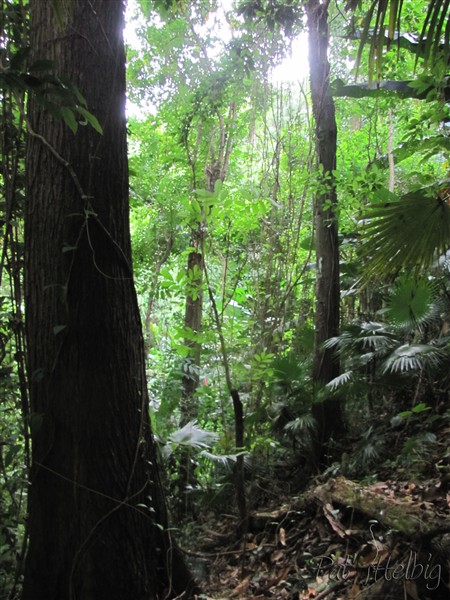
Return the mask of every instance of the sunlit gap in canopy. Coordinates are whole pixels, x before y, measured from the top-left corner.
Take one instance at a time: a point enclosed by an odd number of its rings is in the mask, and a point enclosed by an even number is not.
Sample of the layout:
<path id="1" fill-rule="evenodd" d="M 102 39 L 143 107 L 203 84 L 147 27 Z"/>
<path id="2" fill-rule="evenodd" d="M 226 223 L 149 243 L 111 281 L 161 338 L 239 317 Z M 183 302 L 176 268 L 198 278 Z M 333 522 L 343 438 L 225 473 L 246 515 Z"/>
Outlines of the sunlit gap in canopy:
<path id="1" fill-rule="evenodd" d="M 307 33 L 303 32 L 292 41 L 288 55 L 272 70 L 270 80 L 275 85 L 291 84 L 303 86 L 307 80 L 309 71 L 308 64 L 308 50 Z M 196 32 L 200 39 L 209 39 L 207 50 L 208 54 L 212 61 L 218 58 L 232 38 L 233 34 L 230 28 L 226 14 L 233 10 L 233 0 L 222 0 L 216 13 L 212 14 L 204 25 L 197 28 Z M 126 23 L 124 34 L 126 45 L 135 50 L 140 50 L 142 43 L 137 32 L 142 24 L 142 16 L 138 18 L 139 12 L 136 0 L 127 0 Z M 151 114 L 156 114 L 157 106 L 150 102 L 145 100 L 138 105 L 127 99 L 127 116 L 142 119 Z M 156 15 L 152 24 L 163 26 L 163 22 Z"/>
<path id="2" fill-rule="evenodd" d="M 290 50 L 285 58 L 273 69 L 271 79 L 272 83 L 276 84 L 291 83 L 298 83 L 302 85 L 308 78 L 309 71 L 308 54 L 308 37 L 306 32 L 303 32 L 292 41 Z"/>

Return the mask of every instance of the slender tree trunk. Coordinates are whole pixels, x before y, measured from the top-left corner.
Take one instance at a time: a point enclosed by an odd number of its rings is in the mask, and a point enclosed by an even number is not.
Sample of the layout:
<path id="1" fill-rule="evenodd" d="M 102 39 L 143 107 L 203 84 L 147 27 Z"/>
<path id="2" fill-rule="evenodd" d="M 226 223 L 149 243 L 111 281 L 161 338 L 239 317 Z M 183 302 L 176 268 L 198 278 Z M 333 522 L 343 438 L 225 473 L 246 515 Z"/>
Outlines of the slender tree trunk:
<path id="1" fill-rule="evenodd" d="M 167 530 L 167 516 L 149 419 L 142 332 L 130 265 L 131 259 L 128 213 L 128 184 L 125 109 L 125 61 L 122 37 L 123 3 L 104 0 L 72 0 L 63 30 L 54 23 L 50 1 L 30 0 L 32 60 L 51 59 L 57 74 L 74 82 L 87 99 L 89 110 L 96 115 L 105 132 L 101 136 L 88 126 L 80 126 L 76 135 L 32 99 L 29 108 L 29 134 L 27 154 L 27 198 L 25 220 L 25 293 L 31 401 L 32 455 L 29 526 L 30 542 L 25 571 L 23 600 L 144 600 L 175 597 L 190 587 L 191 579 Z"/>
<path id="2" fill-rule="evenodd" d="M 339 266 L 338 225 L 336 213 L 337 198 L 334 177 L 336 165 L 337 130 L 333 98 L 329 94 L 329 76 L 330 66 L 328 60 L 328 9 L 329 1 L 311 0 L 307 4 L 307 13 L 309 36 L 309 54 L 311 93 L 315 123 L 317 160 L 321 176 L 321 192 L 315 197 L 315 209 L 316 261 L 317 267 L 315 329 L 315 350 L 313 364 L 313 380 L 317 383 L 327 383 L 339 374 L 339 363 L 334 351 L 321 349 L 323 342 L 330 337 L 337 335 L 339 327 Z M 336 400 L 328 400 L 312 407 L 318 423 L 319 462 L 323 462 L 325 450 L 324 445 L 331 437 L 337 437 L 342 431 L 343 427 L 340 403 Z"/>
<path id="3" fill-rule="evenodd" d="M 193 233 L 191 242 L 194 249 L 188 256 L 187 272 L 188 276 L 191 274 L 195 292 L 187 295 L 186 301 L 184 327 L 196 333 L 200 333 L 202 328 L 203 304 L 203 276 L 204 262 L 203 251 L 207 234 L 206 217 L 204 213 L 202 219 Z M 237 114 L 235 102 L 231 102 L 226 120 L 218 112 L 218 140 L 214 126 L 211 132 L 209 155 L 210 159 L 204 170 L 205 176 L 205 189 L 212 194 L 215 190 L 216 182 L 225 180 L 228 169 L 234 134 L 234 130 Z M 201 355 L 201 345 L 197 340 L 185 339 L 185 345 L 192 350 L 187 365 L 187 370 L 182 379 L 181 416 L 181 424 L 184 425 L 195 417 L 197 409 L 194 399 L 199 383 L 199 375 Z M 192 153 L 187 142 L 186 151 L 193 175 L 193 182 L 194 190 L 197 186 L 196 173 L 196 163 L 200 138 L 203 128 L 200 121 L 198 126 L 196 148 Z"/>
<path id="4" fill-rule="evenodd" d="M 202 327 L 203 303 L 203 256 L 201 252 L 196 250 L 189 253 L 188 258 L 187 271 L 187 275 L 195 289 L 192 293 L 188 294 L 186 298 L 184 328 L 196 334 L 200 334 Z M 182 379 L 182 394 L 180 406 L 181 416 L 181 425 L 183 426 L 196 417 L 196 404 L 194 401 L 194 396 L 199 384 L 199 374 L 201 355 L 201 344 L 195 339 L 188 338 L 184 340 L 184 345 L 190 349 L 190 354 L 185 363 L 185 369 Z M 196 241 L 196 246 L 200 251 L 202 239 Z M 201 224 L 197 233 L 201 236 L 205 235 L 201 230 Z"/>
<path id="5" fill-rule="evenodd" d="M 184 369 L 182 377 L 182 388 L 180 406 L 180 425 L 183 426 L 195 419 L 197 412 L 197 403 L 195 399 L 196 391 L 199 385 L 201 357 L 201 345 L 197 339 L 186 338 L 183 343 L 191 351 L 184 363 Z M 186 298 L 184 328 L 194 334 L 200 334 L 202 327 L 203 305 L 203 254 L 196 250 L 189 253 L 188 257 L 187 272 L 191 285 L 195 286 L 195 293 L 188 294 Z M 190 513 L 195 519 L 194 508 L 188 493 L 188 487 L 194 483 L 190 448 L 181 449 L 179 460 L 178 489 L 179 490 L 178 507 L 177 511 L 179 520 L 186 518 Z M 201 223 L 196 233 L 200 236 L 204 235 Z M 199 251 L 201 247 L 197 244 L 202 243 L 201 239 L 196 241 Z"/>
<path id="6" fill-rule="evenodd" d="M 245 429 L 244 414 L 244 408 L 238 390 L 233 386 L 230 367 L 225 339 L 223 335 L 222 325 L 213 291 L 212 290 L 206 265 L 204 271 L 215 322 L 220 343 L 222 359 L 227 387 L 232 399 L 233 405 L 235 429 L 235 441 L 237 456 L 234 475 L 235 475 L 235 487 L 236 501 L 240 519 L 237 530 L 239 535 L 246 535 L 248 527 L 248 516 L 245 486 L 244 459 L 243 453 L 245 449 L 244 438 Z"/>

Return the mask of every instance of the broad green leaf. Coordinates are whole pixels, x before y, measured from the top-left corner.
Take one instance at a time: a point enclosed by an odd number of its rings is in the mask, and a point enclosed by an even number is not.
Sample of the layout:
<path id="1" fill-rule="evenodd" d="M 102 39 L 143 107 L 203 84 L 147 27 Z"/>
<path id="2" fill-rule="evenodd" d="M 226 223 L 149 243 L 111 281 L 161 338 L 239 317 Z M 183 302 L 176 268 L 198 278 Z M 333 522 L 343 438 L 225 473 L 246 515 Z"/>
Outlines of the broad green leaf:
<path id="1" fill-rule="evenodd" d="M 214 198 L 214 194 L 204 189 L 196 189 L 195 191 L 196 195 L 200 198 L 208 199 L 209 200 L 213 200 Z"/>
<path id="2" fill-rule="evenodd" d="M 103 130 L 97 118 L 91 113 L 88 110 L 81 106 L 77 106 L 76 109 L 86 120 L 99 134 L 103 134 Z"/>
<path id="3" fill-rule="evenodd" d="M 78 128 L 78 124 L 74 114 L 72 110 L 67 107 L 63 106 L 62 105 L 61 110 L 62 117 L 64 121 L 69 127 L 74 134 L 76 133 Z"/>
<path id="4" fill-rule="evenodd" d="M 431 410 L 431 407 L 427 406 L 424 402 L 418 404 L 411 409 L 413 413 L 420 413 L 422 412 Z"/>

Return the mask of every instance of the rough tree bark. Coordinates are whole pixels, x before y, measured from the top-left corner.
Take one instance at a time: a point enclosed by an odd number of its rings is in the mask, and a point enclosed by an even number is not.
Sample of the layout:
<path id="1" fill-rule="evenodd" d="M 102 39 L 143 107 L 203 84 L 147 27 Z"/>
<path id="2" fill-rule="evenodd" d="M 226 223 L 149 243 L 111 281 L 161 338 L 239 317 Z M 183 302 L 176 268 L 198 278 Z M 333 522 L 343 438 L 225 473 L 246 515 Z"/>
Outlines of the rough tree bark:
<path id="1" fill-rule="evenodd" d="M 309 0 L 306 6 L 309 37 L 309 54 L 311 97 L 315 121 L 316 151 L 321 180 L 321 192 L 315 197 L 314 218 L 315 224 L 317 273 L 316 278 L 315 349 L 313 364 L 313 380 L 317 383 L 327 383 L 339 374 L 339 363 L 334 350 L 321 348 L 325 340 L 338 334 L 339 325 L 339 305 L 340 301 L 339 274 L 338 223 L 336 213 L 337 197 L 334 178 L 336 166 L 337 131 L 334 102 L 329 93 L 329 79 L 330 67 L 328 59 L 328 11 L 329 1 Z M 313 411 L 318 423 L 319 462 L 323 462 L 326 450 L 324 445 L 333 437 L 338 437 L 343 428 L 340 402 L 336 400 L 328 400 L 314 405 Z"/>
<path id="2" fill-rule="evenodd" d="M 102 0 L 72 0 L 62 29 L 55 25 L 50 2 L 30 0 L 32 59 L 52 59 L 55 73 L 73 81 L 87 99 L 88 107 L 103 126 L 103 136 L 90 127 L 81 125 L 76 135 L 31 99 L 29 107 L 29 134 L 27 154 L 27 198 L 25 220 L 25 273 L 26 319 L 32 414 L 31 421 L 33 441 L 29 523 L 30 541 L 25 570 L 23 600 L 137 600 L 178 597 L 191 586 L 191 579 L 167 530 L 167 516 L 149 418 L 142 331 L 132 277 L 128 209 L 128 183 L 125 110 L 125 60 L 122 36 L 123 2 Z"/>
<path id="3" fill-rule="evenodd" d="M 204 237 L 203 225 L 201 223 L 195 233 L 196 238 L 194 242 L 195 250 L 189 253 L 187 267 L 187 276 L 192 277 L 191 282 L 195 289 L 195 293 L 188 294 L 186 299 L 184 325 L 185 329 L 197 334 L 201 333 L 202 326 L 203 306 L 203 255 L 201 251 L 203 237 Z M 182 393 L 180 405 L 181 416 L 180 425 L 183 426 L 196 417 L 197 407 L 194 400 L 195 394 L 199 384 L 199 376 L 201 360 L 201 344 L 196 340 L 190 338 L 184 340 L 184 345 L 190 349 L 190 354 L 185 363 L 185 369 L 182 379 Z"/>

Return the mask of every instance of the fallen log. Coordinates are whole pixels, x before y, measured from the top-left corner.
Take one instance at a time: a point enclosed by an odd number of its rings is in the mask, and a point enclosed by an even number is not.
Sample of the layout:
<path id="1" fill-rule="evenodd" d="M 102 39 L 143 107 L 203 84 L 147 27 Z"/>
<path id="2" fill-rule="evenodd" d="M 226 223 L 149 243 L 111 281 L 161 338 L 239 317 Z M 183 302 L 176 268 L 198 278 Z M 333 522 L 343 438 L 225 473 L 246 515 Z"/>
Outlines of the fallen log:
<path id="1" fill-rule="evenodd" d="M 379 485 L 371 486 L 365 486 L 349 480 L 343 477 L 337 477 L 314 489 L 312 496 L 323 504 L 337 504 L 354 509 L 379 522 L 388 528 L 396 530 L 409 538 L 422 540 L 426 537 L 429 542 L 433 537 L 450 531 L 450 516 L 442 518 L 420 501 L 407 501 L 401 498 L 390 495 L 385 495 Z"/>

